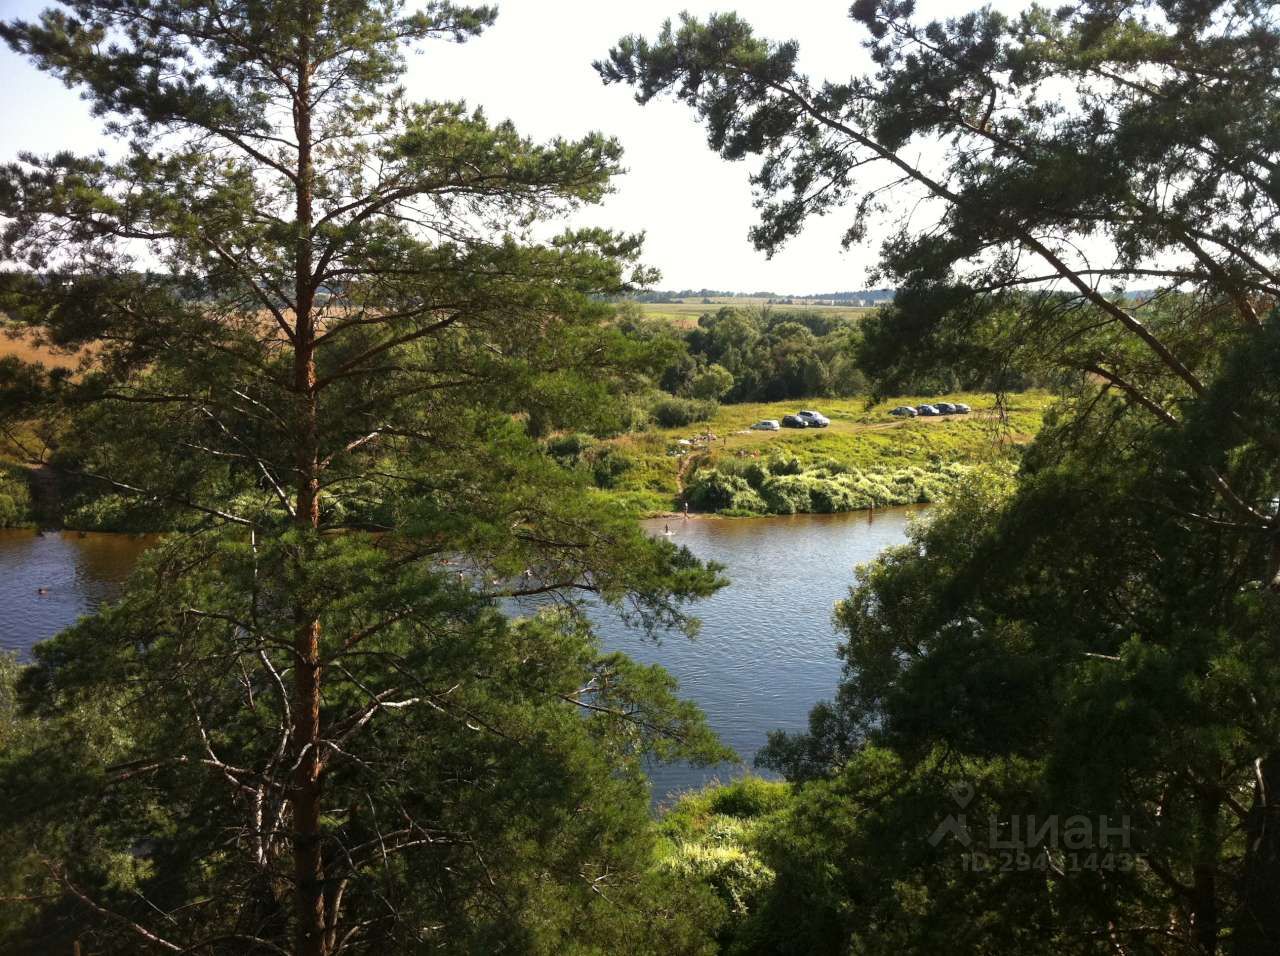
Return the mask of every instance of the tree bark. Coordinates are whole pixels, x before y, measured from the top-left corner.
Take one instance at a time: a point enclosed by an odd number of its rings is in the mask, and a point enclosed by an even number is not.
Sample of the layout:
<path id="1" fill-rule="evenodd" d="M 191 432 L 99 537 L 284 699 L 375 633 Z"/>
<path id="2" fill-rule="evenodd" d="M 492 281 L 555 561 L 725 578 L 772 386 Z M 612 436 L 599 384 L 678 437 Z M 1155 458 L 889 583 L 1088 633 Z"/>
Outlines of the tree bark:
<path id="1" fill-rule="evenodd" d="M 1280 801 L 1280 750 L 1275 750 L 1257 760 L 1253 802 L 1245 822 L 1246 839 L 1241 914 L 1233 939 L 1232 951 L 1239 956 L 1271 956 L 1280 951 Z"/>
<path id="2" fill-rule="evenodd" d="M 1220 844 L 1218 820 L 1221 809 L 1219 798 L 1215 792 L 1200 795 L 1201 831 L 1198 838 L 1199 847 L 1193 869 L 1192 902 L 1192 931 L 1196 946 L 1201 953 L 1212 956 L 1218 952 L 1220 923 L 1217 901 L 1217 866 L 1220 854 Z"/>
<path id="3" fill-rule="evenodd" d="M 300 956 L 325 956 L 324 880 L 325 874 L 320 823 L 322 790 L 320 753 L 321 687 L 320 623 L 314 610 L 302 599 L 295 606 L 293 736 L 299 757 L 291 794 L 294 839 L 293 856 L 296 902 L 295 952 Z M 295 521 L 303 537 L 298 561 L 307 562 L 319 524 L 319 472 L 312 231 L 313 225 L 313 182 L 311 93 L 309 49 L 309 22 L 300 23 L 297 91 L 295 95 L 294 120 L 298 154 L 296 205 L 294 384 L 298 408 L 298 430 L 295 459 L 297 478 Z"/>

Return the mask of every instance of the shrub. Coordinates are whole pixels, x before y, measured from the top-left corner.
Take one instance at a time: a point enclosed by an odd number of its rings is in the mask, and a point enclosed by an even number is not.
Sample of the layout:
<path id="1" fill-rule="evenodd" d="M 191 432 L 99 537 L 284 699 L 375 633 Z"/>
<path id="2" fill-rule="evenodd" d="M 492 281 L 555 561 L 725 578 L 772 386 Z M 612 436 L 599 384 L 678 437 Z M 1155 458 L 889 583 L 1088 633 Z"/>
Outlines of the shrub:
<path id="1" fill-rule="evenodd" d="M 805 513 L 813 510 L 809 484 L 803 476 L 796 474 L 774 474 L 765 481 L 760 490 L 760 494 L 767 506 L 770 513 L 781 514 Z"/>
<path id="2" fill-rule="evenodd" d="M 597 487 L 604 489 L 611 489 L 616 487 L 621 477 L 634 466 L 635 462 L 631 457 L 611 445 L 603 445 L 587 453 L 586 458 L 590 465 L 594 482 Z"/>
<path id="3" fill-rule="evenodd" d="M 706 842 L 684 842 L 677 844 L 671 853 L 662 860 L 661 868 L 684 881 L 693 881 L 709 885 L 721 899 L 732 917 L 740 920 L 750 913 L 752 903 L 774 882 L 775 874 L 755 853 L 733 843 L 733 827 L 721 826 L 721 833 L 708 833 Z"/>
<path id="4" fill-rule="evenodd" d="M 689 389 L 690 393 L 694 398 L 708 400 L 719 400 L 734 387 L 734 377 L 729 371 L 717 364 L 713 364 L 706 369 L 694 376 Z"/>
<path id="5" fill-rule="evenodd" d="M 690 502 L 703 509 L 732 514 L 764 513 L 777 514 L 846 512 L 874 508 L 940 501 L 970 470 L 966 465 L 950 464 L 923 469 L 918 467 L 861 471 L 826 460 L 804 470 L 795 458 L 778 458 L 766 465 L 755 461 L 723 460 L 714 468 L 700 470 L 690 490 Z"/>
<path id="6" fill-rule="evenodd" d="M 725 474 L 717 469 L 700 470 L 688 490 L 689 501 L 697 509 L 709 511 L 732 511 L 740 513 L 764 513 L 768 510 L 762 497 L 741 476 Z"/>
<path id="7" fill-rule="evenodd" d="M 873 506 L 876 502 L 874 498 L 837 479 L 816 476 L 802 476 L 809 484 L 809 495 L 813 511 L 823 513 L 832 513 L 859 510 Z"/>
<path id="8" fill-rule="evenodd" d="M 757 461 L 751 461 L 743 470 L 742 475 L 755 490 L 759 491 L 770 476 L 769 468 L 764 464 Z"/>
<path id="9" fill-rule="evenodd" d="M 6 528 L 27 526 L 33 522 L 29 489 L 24 476 L 18 468 L 0 467 L 0 527 Z"/>
<path id="10" fill-rule="evenodd" d="M 747 776 L 725 785 L 713 788 L 708 792 L 710 812 L 737 817 L 754 817 L 780 810 L 787 804 L 790 794 L 790 787 L 784 782 L 766 780 L 760 777 Z"/>
<path id="11" fill-rule="evenodd" d="M 781 455 L 770 459 L 768 466 L 769 472 L 774 475 L 799 475 L 804 469 L 796 456 Z"/>
<path id="12" fill-rule="evenodd" d="M 571 465 L 577 462 L 583 453 L 595 444 L 595 440 L 590 436 L 582 433 L 561 434 L 546 441 L 546 450 L 553 457 L 565 464 Z"/>
<path id="13" fill-rule="evenodd" d="M 720 928 L 721 941 L 726 943 L 740 936 L 747 922 L 767 898 L 777 877 L 757 850 L 758 835 L 772 825 L 773 815 L 787 808 L 792 798 L 791 785 L 750 776 L 725 785 L 715 785 L 685 795 L 663 818 L 659 828 L 669 842 L 667 851 L 660 857 L 659 869 L 672 877 L 699 882 L 713 889 L 725 905 L 728 919 Z M 726 947 L 723 952 L 739 951 Z"/>
<path id="14" fill-rule="evenodd" d="M 715 415 L 718 409 L 717 403 L 713 401 L 665 397 L 654 403 L 649 410 L 652 419 L 660 426 L 670 428 L 687 426 L 695 422 L 709 420 Z"/>

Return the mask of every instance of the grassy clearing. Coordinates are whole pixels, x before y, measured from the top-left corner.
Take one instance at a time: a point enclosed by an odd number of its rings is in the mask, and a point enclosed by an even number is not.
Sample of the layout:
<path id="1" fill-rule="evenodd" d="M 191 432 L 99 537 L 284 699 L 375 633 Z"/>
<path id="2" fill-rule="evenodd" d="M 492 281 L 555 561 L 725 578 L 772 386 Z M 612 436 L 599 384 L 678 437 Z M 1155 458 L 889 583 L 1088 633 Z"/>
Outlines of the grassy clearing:
<path id="1" fill-rule="evenodd" d="M 981 394 L 897 398 L 868 406 L 866 398 L 826 399 L 771 403 L 750 403 L 722 406 L 710 422 L 682 428 L 657 429 L 612 439 L 608 444 L 630 463 L 614 480 L 610 492 L 643 512 L 654 513 L 678 509 L 684 489 L 696 481 L 698 472 L 730 464 L 727 471 L 748 462 L 795 458 L 803 470 L 830 466 L 886 474 L 912 469 L 932 469 L 1008 459 L 1016 447 L 1035 437 L 1052 397 L 1043 391 L 1008 396 L 1004 410 L 997 409 L 994 396 Z M 767 418 L 775 419 L 804 408 L 815 408 L 831 419 L 830 428 L 761 432 L 747 430 L 752 423 Z M 971 415 L 897 420 L 887 413 L 898 404 L 918 404 L 929 401 L 963 401 L 973 408 Z M 681 438 L 694 444 L 679 445 Z"/>

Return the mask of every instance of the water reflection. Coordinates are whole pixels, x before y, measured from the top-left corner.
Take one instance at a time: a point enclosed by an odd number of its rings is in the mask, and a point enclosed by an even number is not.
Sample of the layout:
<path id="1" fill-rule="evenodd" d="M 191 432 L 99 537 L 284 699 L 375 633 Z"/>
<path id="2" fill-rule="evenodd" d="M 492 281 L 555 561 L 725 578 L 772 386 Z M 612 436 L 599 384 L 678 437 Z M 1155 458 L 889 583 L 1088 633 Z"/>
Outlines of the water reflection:
<path id="1" fill-rule="evenodd" d="M 114 597 L 140 554 L 152 540 L 145 536 L 66 532 L 44 532 L 0 529 L 0 650 L 16 651 L 25 659 L 32 644 L 53 636 L 105 601 Z"/>
<path id="2" fill-rule="evenodd" d="M 613 614 L 601 612 L 595 616 L 606 645 L 648 663 L 661 663 L 679 679 L 682 696 L 696 700 L 723 741 L 741 755 L 747 767 L 771 729 L 805 730 L 813 703 L 833 695 L 841 668 L 835 653 L 838 637 L 832 622 L 833 604 L 847 595 L 856 565 L 870 560 L 885 548 L 903 542 L 910 517 L 919 508 L 899 508 L 872 512 L 730 520 L 665 518 L 643 523 L 651 535 L 670 530 L 670 540 L 688 547 L 696 556 L 725 564 L 731 584 L 695 609 L 704 626 L 693 642 L 671 635 L 656 645 L 623 626 Z M 721 767 L 709 770 L 676 766 L 651 768 L 655 797 L 742 772 L 743 768 Z"/>
<path id="3" fill-rule="evenodd" d="M 904 540 L 912 508 L 838 515 L 808 515 L 742 520 L 660 518 L 643 524 L 649 534 L 665 534 L 700 557 L 725 564 L 731 585 L 694 608 L 704 625 L 694 641 L 673 634 L 655 642 L 628 628 L 607 608 L 592 613 L 607 649 L 623 651 L 642 662 L 662 664 L 678 678 L 682 695 L 698 703 L 721 738 L 749 764 L 771 729 L 803 730 L 812 704 L 833 694 L 840 673 L 831 608 L 848 592 L 855 565 Z M 0 648 L 26 655 L 31 645 L 54 635 L 114 595 L 151 538 L 137 536 L 0 530 Z M 698 768 L 670 766 L 651 768 L 655 797 L 741 772 L 743 767 Z"/>

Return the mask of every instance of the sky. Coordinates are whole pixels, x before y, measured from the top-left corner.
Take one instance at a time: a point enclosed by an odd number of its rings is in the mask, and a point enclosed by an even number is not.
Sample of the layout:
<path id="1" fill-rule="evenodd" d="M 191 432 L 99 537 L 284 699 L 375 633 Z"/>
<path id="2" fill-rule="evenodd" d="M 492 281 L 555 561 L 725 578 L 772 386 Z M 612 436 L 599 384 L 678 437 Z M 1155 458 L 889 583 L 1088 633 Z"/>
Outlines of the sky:
<path id="1" fill-rule="evenodd" d="M 511 119 L 523 133 L 540 139 L 601 131 L 621 141 L 627 171 L 604 204 L 578 215 L 576 223 L 646 233 L 644 262 L 661 271 L 660 289 L 702 288 L 799 294 L 867 288 L 868 269 L 876 262 L 876 238 L 844 252 L 838 239 L 849 223 L 837 213 L 809 224 L 804 232 L 770 260 L 753 248 L 747 234 L 755 218 L 749 181 L 750 163 L 727 163 L 707 148 L 705 134 L 688 108 L 666 99 L 641 107 L 626 86 L 604 86 L 590 65 L 627 33 L 655 34 L 664 19 L 685 10 L 700 16 L 722 10 L 736 10 L 764 37 L 799 41 L 801 68 L 815 78 L 845 79 L 869 68 L 862 28 L 848 19 L 848 0 L 720 0 L 635 0 L 626 4 L 597 0 L 497 0 L 499 14 L 495 27 L 466 44 L 432 42 L 411 58 L 405 86 L 413 97 L 436 100 L 461 99 L 484 108 L 491 119 Z M 8 131 L 0 144 L 0 162 L 23 150 L 41 154 L 60 149 L 91 150 L 98 144 L 98 124 L 76 93 L 0 46 L 0 128 Z M 0 17 L 33 17 L 48 0 L 0 0 Z M 965 8 L 954 2 L 934 0 L 918 4 L 924 16 L 955 15 Z M 994 3 L 1007 11 L 1023 5 L 1015 0 Z"/>

